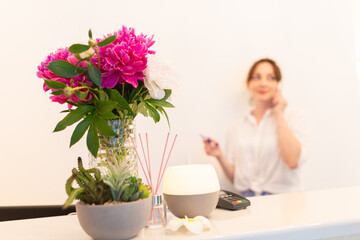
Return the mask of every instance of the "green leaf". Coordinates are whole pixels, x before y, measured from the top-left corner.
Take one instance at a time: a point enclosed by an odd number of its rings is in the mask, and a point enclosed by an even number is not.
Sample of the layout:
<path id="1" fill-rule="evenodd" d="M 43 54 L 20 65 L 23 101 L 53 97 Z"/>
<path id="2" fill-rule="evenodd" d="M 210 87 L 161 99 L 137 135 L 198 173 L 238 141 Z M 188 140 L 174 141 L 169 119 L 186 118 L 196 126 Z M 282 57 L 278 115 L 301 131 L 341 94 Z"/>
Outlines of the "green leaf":
<path id="1" fill-rule="evenodd" d="M 94 157 L 97 157 L 97 153 L 99 148 L 99 140 L 96 129 L 94 126 L 94 125 L 92 122 L 88 131 L 87 138 L 87 145 L 88 149 Z"/>
<path id="2" fill-rule="evenodd" d="M 117 103 L 113 101 L 107 100 L 96 100 L 95 102 L 96 112 L 99 114 L 104 114 L 110 112 L 116 107 Z"/>
<path id="3" fill-rule="evenodd" d="M 110 99 L 118 103 L 118 107 L 122 110 L 127 110 L 131 115 L 135 115 L 134 114 L 128 103 L 121 95 L 118 91 L 114 89 L 110 89 Z"/>
<path id="4" fill-rule="evenodd" d="M 114 36 L 111 36 L 98 43 L 97 45 L 100 47 L 106 46 L 112 43 L 117 37 L 117 35 L 112 35 Z"/>
<path id="5" fill-rule="evenodd" d="M 75 95 L 81 100 L 85 99 L 87 96 L 88 95 L 88 91 L 84 92 L 79 91 L 75 91 Z"/>
<path id="6" fill-rule="evenodd" d="M 82 121 L 77 125 L 71 137 L 70 146 L 70 147 L 80 140 L 85 133 L 89 126 L 94 116 L 94 112 L 93 112 L 90 114 Z"/>
<path id="7" fill-rule="evenodd" d="M 164 89 L 165 93 L 164 99 L 163 97 L 161 100 L 167 100 L 170 96 L 172 92 L 172 90 L 170 89 Z"/>
<path id="8" fill-rule="evenodd" d="M 55 91 L 50 94 L 57 96 L 64 94 L 62 93 L 64 93 L 63 90 L 57 90 L 59 91 Z"/>
<path id="9" fill-rule="evenodd" d="M 155 123 L 160 121 L 160 115 L 156 109 L 147 103 L 145 101 L 145 107 L 149 112 L 150 117 L 152 117 L 154 119 Z"/>
<path id="10" fill-rule="evenodd" d="M 71 78 L 76 76 L 79 75 L 76 70 L 77 69 L 76 66 L 66 61 L 62 60 L 57 60 L 49 63 L 48 68 L 51 71 L 55 74 L 61 77 L 67 78 Z"/>
<path id="11" fill-rule="evenodd" d="M 89 29 L 88 34 L 89 38 L 92 38 L 92 33 L 91 29 Z"/>
<path id="12" fill-rule="evenodd" d="M 147 108 L 146 110 L 145 105 L 143 101 L 142 102 L 141 101 L 139 105 L 138 103 L 138 110 L 143 116 L 147 117 L 149 116 L 148 113 Z"/>
<path id="13" fill-rule="evenodd" d="M 99 99 L 102 100 L 109 100 L 109 97 L 107 93 L 101 89 L 99 91 Z"/>
<path id="14" fill-rule="evenodd" d="M 96 86 L 101 87 L 102 81 L 102 77 L 100 71 L 90 62 L 92 61 L 88 61 L 88 71 L 91 82 L 93 82 Z"/>
<path id="15" fill-rule="evenodd" d="M 98 113 L 99 118 L 100 116 L 101 118 L 106 120 L 111 119 L 116 119 L 120 117 L 111 112 L 107 112 L 109 113 L 99 114 Z"/>
<path id="16" fill-rule="evenodd" d="M 60 131 L 65 129 L 66 127 L 71 125 L 78 121 L 85 115 L 89 112 L 94 109 L 94 106 L 88 105 L 79 105 L 78 108 L 72 111 L 59 122 L 54 130 L 54 132 Z"/>
<path id="17" fill-rule="evenodd" d="M 46 79 L 44 80 L 46 85 L 47 86 L 52 89 L 64 89 L 66 86 L 67 85 L 61 82 L 50 80 L 46 80 Z"/>
<path id="18" fill-rule="evenodd" d="M 170 130 L 171 128 L 169 118 L 166 112 L 162 107 L 158 107 L 158 110 L 166 117 L 169 128 Z"/>
<path id="19" fill-rule="evenodd" d="M 94 122 L 96 127 L 103 135 L 108 136 L 115 136 L 117 135 L 107 123 L 105 120 L 98 118 L 94 118 Z"/>
<path id="20" fill-rule="evenodd" d="M 74 54 L 78 54 L 88 50 L 90 47 L 91 46 L 80 44 L 74 44 L 70 46 L 68 50 L 70 52 Z"/>
<path id="21" fill-rule="evenodd" d="M 59 113 L 71 112 L 70 111 L 70 110 L 64 110 Z"/>
<path id="22" fill-rule="evenodd" d="M 82 68 L 77 68 L 76 71 L 78 75 L 86 73 L 86 72 L 88 69 L 84 67 Z"/>
<path id="23" fill-rule="evenodd" d="M 129 105 L 134 113 L 135 115 L 139 112 L 138 109 L 138 105 L 136 100 L 134 103 L 130 104 Z"/>
<path id="24" fill-rule="evenodd" d="M 69 101 L 64 101 L 67 103 L 73 106 L 78 106 L 78 105 L 74 103 Z"/>
<path id="25" fill-rule="evenodd" d="M 88 83 L 82 82 L 78 82 L 83 86 L 91 87 Z"/>
<path id="26" fill-rule="evenodd" d="M 76 64 L 77 65 L 75 65 L 77 69 L 83 60 L 79 60 Z"/>
<path id="27" fill-rule="evenodd" d="M 164 100 L 152 99 L 149 99 L 145 100 L 145 101 L 156 107 L 159 107 L 157 106 L 161 107 L 174 108 L 174 107 L 175 106 L 170 103 Z"/>
<path id="28" fill-rule="evenodd" d="M 90 77 L 88 72 L 85 72 L 84 74 L 88 80 L 89 79 L 91 81 Z"/>

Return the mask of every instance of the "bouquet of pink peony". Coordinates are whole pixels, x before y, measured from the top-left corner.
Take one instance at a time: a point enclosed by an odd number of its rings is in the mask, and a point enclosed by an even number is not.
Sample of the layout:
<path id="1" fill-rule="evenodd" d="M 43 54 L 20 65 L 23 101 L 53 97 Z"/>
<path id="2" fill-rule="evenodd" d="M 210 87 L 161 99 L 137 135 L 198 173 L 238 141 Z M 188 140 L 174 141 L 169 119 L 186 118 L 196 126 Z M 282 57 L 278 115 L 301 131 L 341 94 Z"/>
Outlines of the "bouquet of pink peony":
<path id="1" fill-rule="evenodd" d="M 71 137 L 70 147 L 81 139 L 87 130 L 87 145 L 90 152 L 96 157 L 99 146 L 97 131 L 107 136 L 116 136 L 106 121 L 113 119 L 134 119 L 138 113 L 152 117 L 155 122 L 159 122 L 161 113 L 169 120 L 165 108 L 175 107 L 167 100 L 171 94 L 174 83 L 174 78 L 169 67 L 155 57 L 155 51 L 149 49 L 154 43 L 153 36 L 149 37 L 142 34 L 136 35 L 134 29 L 124 27 L 113 34 L 109 34 L 103 38 L 93 39 L 91 30 L 89 30 L 89 40 L 87 44 L 75 44 L 67 48 L 60 48 L 55 53 L 51 53 L 38 68 L 37 76 L 44 79 L 44 91 L 51 91 L 51 100 L 61 104 L 68 103 L 67 115 L 57 124 L 54 132 L 60 131 L 71 125 L 78 123 Z"/>

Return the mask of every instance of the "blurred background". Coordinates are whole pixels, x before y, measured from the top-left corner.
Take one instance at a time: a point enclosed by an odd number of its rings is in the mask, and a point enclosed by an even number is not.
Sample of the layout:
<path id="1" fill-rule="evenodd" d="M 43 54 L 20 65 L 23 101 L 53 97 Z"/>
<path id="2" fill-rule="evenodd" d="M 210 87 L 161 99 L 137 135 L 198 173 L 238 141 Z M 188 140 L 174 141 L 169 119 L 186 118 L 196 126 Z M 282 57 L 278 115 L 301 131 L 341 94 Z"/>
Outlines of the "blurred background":
<path id="1" fill-rule="evenodd" d="M 61 204 L 66 200 L 65 181 L 70 175 L 78 156 L 88 160 L 86 144 L 83 139 L 69 150 L 70 137 L 73 127 L 57 133 L 51 133 L 63 116 L 60 112 L 67 107 L 50 101 L 49 94 L 42 90 L 43 80 L 36 77 L 37 67 L 49 53 L 77 42 L 86 41 L 89 27 L 96 38 L 126 26 L 135 28 L 137 34 L 142 33 L 154 36 L 156 43 L 152 48 L 173 67 L 177 74 L 179 88 L 172 102 L 177 108 L 168 111 L 171 123 L 170 131 L 165 118 L 155 125 L 152 119 L 137 116 L 137 133 L 149 134 L 152 169 L 159 169 L 167 133 L 171 131 L 171 142 L 175 134 L 179 135 L 168 165 L 192 163 L 212 163 L 217 168 L 222 187 L 232 189 L 216 161 L 206 156 L 199 133 L 218 139 L 223 147 L 229 125 L 245 108 L 246 97 L 245 80 L 248 70 L 254 61 L 267 56 L 276 60 L 283 73 L 283 93 L 290 106 L 301 110 L 307 114 L 310 145 L 310 159 L 302 168 L 303 189 L 309 190 L 360 185 L 360 145 L 359 98 L 360 48 L 360 1 L 320 0 L 287 1 L 283 0 L 264 0 L 246 1 L 240 0 L 124 1 L 114 0 L 108 1 L 76 0 L 51 1 L 45 0 L 13 1 L 2 1 L 0 11 L 1 51 L 0 64 L 1 72 L 0 105 L 0 205 L 24 205 Z"/>

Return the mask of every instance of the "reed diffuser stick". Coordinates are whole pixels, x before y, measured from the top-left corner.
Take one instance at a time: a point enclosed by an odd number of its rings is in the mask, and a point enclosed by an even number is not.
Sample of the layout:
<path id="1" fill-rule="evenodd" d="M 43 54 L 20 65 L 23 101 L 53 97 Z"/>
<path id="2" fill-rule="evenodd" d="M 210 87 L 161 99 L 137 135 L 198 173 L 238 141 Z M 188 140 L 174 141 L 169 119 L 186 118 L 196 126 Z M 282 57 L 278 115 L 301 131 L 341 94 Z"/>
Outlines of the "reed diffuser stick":
<path id="1" fill-rule="evenodd" d="M 153 185 L 152 177 L 151 164 L 150 158 L 149 147 L 148 135 L 146 132 L 145 136 L 146 134 L 146 141 L 147 149 L 148 157 L 149 173 L 151 184 L 152 187 Z"/>
<path id="2" fill-rule="evenodd" d="M 166 151 L 167 146 L 170 133 L 168 133 L 167 136 L 166 140 L 163 154 L 161 163 L 158 175 L 156 189 L 158 189 L 159 181 L 162 169 L 163 164 Z M 157 194 L 157 191 L 154 193 Z"/>
<path id="3" fill-rule="evenodd" d="M 150 184 L 151 189 L 153 190 L 151 175 L 149 167 L 146 156 L 142 140 L 141 135 L 139 132 L 139 136 L 142 149 L 145 161 L 146 166 L 147 168 L 148 174 L 150 181 L 149 186 Z"/>
<path id="4" fill-rule="evenodd" d="M 138 158 L 143 172 L 147 181 L 147 182 L 151 189 L 152 189 L 151 187 L 151 183 L 148 178 L 146 174 L 147 173 L 144 169 L 142 162 L 138 153 L 138 151 L 134 142 L 133 138 L 130 136 L 131 140 L 133 145 Z"/>
<path id="5" fill-rule="evenodd" d="M 171 148 L 166 162 L 160 178 L 159 183 L 160 183 L 161 183 L 164 173 L 170 157 L 172 152 L 172 150 L 176 141 L 178 135 L 176 134 L 174 138 L 174 140 Z M 160 186 L 160 184 L 158 186 L 156 186 L 156 192 L 155 190 L 156 194 Z"/>

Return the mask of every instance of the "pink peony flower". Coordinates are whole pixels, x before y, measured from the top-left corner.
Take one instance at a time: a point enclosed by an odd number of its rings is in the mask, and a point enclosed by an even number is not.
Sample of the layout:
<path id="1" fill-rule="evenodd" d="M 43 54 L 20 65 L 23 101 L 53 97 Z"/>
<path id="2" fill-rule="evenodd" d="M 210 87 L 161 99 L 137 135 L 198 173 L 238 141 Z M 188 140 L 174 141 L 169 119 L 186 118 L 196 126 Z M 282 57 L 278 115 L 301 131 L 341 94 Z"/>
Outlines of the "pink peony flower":
<path id="1" fill-rule="evenodd" d="M 67 49 L 68 48 L 59 48 L 55 53 L 51 53 L 50 55 L 46 57 L 45 61 L 41 62 L 41 64 L 38 68 L 37 76 L 40 78 L 62 82 L 68 85 L 70 82 L 68 79 L 60 77 L 51 72 L 47 67 L 48 64 L 53 61 L 58 60 L 66 60 L 67 58 L 70 54 Z M 43 85 L 44 92 L 50 90 L 50 88 L 45 85 L 45 82 Z"/>
<path id="2" fill-rule="evenodd" d="M 100 66 L 100 70 L 102 74 L 102 88 L 113 88 L 118 83 L 122 84 L 127 83 L 131 84 L 134 88 L 138 86 L 138 80 L 144 81 L 143 69 L 144 71 L 147 66 L 147 54 L 153 54 L 156 52 L 148 49 L 155 43 L 152 36 L 148 38 L 147 35 L 141 34 L 137 36 L 134 29 L 123 26 L 124 27 L 113 34 L 118 36 L 114 42 L 107 46 L 99 48 Z M 91 61 L 94 65 L 98 66 L 98 56 L 95 54 Z M 102 39 L 97 39 L 97 43 L 108 37 L 112 35 L 109 34 Z"/>
<path id="3" fill-rule="evenodd" d="M 64 60 L 76 65 L 79 60 L 75 57 L 72 53 L 68 52 L 68 48 L 59 48 L 55 53 L 51 53 L 38 67 L 37 77 L 41 78 L 61 82 L 65 84 L 70 87 L 78 87 L 83 86 L 79 83 L 88 83 L 91 87 L 92 83 L 83 75 L 79 75 L 73 78 L 63 78 L 56 75 L 47 68 L 50 62 L 57 60 Z M 53 102 L 57 102 L 62 104 L 68 101 L 75 103 L 75 104 L 79 102 L 88 101 L 93 98 L 90 92 L 84 100 L 80 100 L 75 94 L 69 98 L 63 94 L 58 96 L 50 96 L 50 98 Z M 59 90 L 55 89 L 50 89 L 44 82 L 43 87 L 44 91 L 46 92 L 50 90 L 53 92 Z M 78 67 L 87 67 L 87 62 L 81 62 Z M 73 105 L 68 104 L 69 110 Z M 86 91 L 86 89 L 82 89 L 78 91 Z"/>

